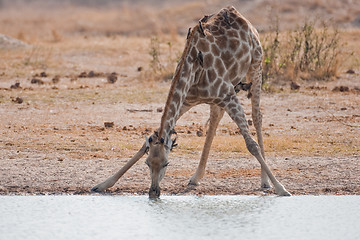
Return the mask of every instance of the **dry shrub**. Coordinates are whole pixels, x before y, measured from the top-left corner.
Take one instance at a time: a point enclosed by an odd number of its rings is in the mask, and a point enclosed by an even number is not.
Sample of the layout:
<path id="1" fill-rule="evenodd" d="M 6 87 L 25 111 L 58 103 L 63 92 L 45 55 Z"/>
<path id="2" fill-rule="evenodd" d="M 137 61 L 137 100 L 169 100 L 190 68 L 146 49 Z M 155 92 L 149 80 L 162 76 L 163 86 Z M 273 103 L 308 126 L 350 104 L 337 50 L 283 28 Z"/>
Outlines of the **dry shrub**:
<path id="1" fill-rule="evenodd" d="M 154 36 L 150 38 L 150 39 L 148 54 L 150 55 L 149 68 L 145 70 L 143 74 L 141 75 L 141 79 L 148 81 L 150 80 L 153 81 L 163 80 L 167 81 L 172 79 L 177 61 L 181 55 L 181 51 L 174 55 L 173 44 L 172 42 L 168 40 L 162 42 L 158 36 Z"/>
<path id="2" fill-rule="evenodd" d="M 60 42 L 62 40 L 62 36 L 60 35 L 56 29 L 52 29 L 51 32 L 52 38 L 52 42 Z"/>
<path id="3" fill-rule="evenodd" d="M 303 25 L 295 30 L 282 33 L 279 32 L 278 24 L 275 25 L 274 31 L 267 35 L 263 41 L 264 57 L 264 83 L 276 80 L 288 80 L 292 81 L 297 79 L 312 80 L 328 80 L 337 76 L 340 65 L 341 50 L 344 45 L 340 40 L 339 31 L 336 29 L 331 29 L 327 24 L 323 23 L 321 28 L 315 28 L 315 22 L 305 22 Z"/>
<path id="4" fill-rule="evenodd" d="M 51 48 L 46 48 L 38 46 L 34 46 L 29 50 L 28 50 L 24 56 L 23 61 L 23 65 L 26 66 L 32 67 L 34 69 L 47 69 L 49 66 L 51 61 L 50 61 L 53 55 L 53 49 Z"/>

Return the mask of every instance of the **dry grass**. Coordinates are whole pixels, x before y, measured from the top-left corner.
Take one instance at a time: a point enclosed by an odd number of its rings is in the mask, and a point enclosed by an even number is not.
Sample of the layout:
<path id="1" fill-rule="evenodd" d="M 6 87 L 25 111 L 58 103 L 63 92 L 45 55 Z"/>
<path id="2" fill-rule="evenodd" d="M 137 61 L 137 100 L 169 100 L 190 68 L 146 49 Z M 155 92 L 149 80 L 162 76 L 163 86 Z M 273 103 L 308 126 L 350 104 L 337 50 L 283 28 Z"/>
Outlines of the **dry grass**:
<path id="1" fill-rule="evenodd" d="M 311 135 L 311 133 L 304 133 L 297 135 L 284 135 L 264 136 L 264 142 L 266 155 L 271 156 L 352 156 L 358 154 L 360 151 L 360 140 L 357 138 L 349 139 L 349 137 L 341 134 L 333 135 L 335 134 L 329 134 L 329 136 Z M 211 151 L 224 157 L 227 155 L 233 155 L 233 153 L 238 153 L 249 154 L 244 141 L 241 136 L 230 136 L 226 135 L 224 136 L 217 136 L 214 140 Z M 193 137 L 186 137 L 186 141 L 179 140 L 178 152 L 190 154 L 196 152 L 202 149 L 206 137 L 199 138 Z"/>

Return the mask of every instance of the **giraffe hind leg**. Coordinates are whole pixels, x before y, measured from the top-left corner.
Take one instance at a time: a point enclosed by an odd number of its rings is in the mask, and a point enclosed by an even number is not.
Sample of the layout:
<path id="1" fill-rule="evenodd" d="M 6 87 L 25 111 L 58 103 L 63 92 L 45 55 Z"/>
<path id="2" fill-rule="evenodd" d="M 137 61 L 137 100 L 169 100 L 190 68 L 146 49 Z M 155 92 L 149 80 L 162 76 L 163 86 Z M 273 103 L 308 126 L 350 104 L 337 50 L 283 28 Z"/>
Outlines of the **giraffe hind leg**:
<path id="1" fill-rule="evenodd" d="M 250 67 L 247 75 L 251 82 L 252 83 L 250 91 L 251 94 L 252 116 L 253 121 L 256 131 L 258 143 L 261 151 L 262 156 L 265 160 L 265 154 L 263 141 L 262 130 L 262 115 L 260 111 L 260 96 L 261 92 L 262 74 L 262 68 L 260 62 L 258 65 L 254 64 Z M 262 166 L 261 169 L 261 188 L 270 188 L 270 182 L 265 170 Z"/>

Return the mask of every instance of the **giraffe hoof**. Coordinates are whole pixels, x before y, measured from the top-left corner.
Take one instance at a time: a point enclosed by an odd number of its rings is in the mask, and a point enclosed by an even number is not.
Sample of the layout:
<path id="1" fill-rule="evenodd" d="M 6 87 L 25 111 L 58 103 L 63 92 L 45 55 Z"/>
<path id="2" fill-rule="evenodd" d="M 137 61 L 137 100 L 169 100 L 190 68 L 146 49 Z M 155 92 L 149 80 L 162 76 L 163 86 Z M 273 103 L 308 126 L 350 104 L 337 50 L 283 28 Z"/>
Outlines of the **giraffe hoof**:
<path id="1" fill-rule="evenodd" d="M 92 188 L 91 187 L 91 192 L 94 192 L 99 193 L 103 191 L 101 190 L 96 186 Z"/>
<path id="2" fill-rule="evenodd" d="M 105 184 L 104 183 L 100 183 L 102 184 L 99 184 L 95 186 L 92 188 L 91 187 L 91 192 L 101 193 L 102 192 L 106 190 L 107 188 Z"/>
<path id="3" fill-rule="evenodd" d="M 199 182 L 197 181 L 195 181 L 191 179 L 190 180 L 188 184 L 188 186 L 199 186 Z"/>
<path id="4" fill-rule="evenodd" d="M 199 185 L 200 184 L 189 181 L 188 185 L 189 187 L 193 186 L 194 187 Z"/>
<path id="5" fill-rule="evenodd" d="M 270 189 L 271 187 L 272 186 L 268 183 L 262 183 L 261 186 L 262 189 Z"/>
<path id="6" fill-rule="evenodd" d="M 291 196 L 291 194 L 284 188 L 280 188 L 282 189 L 276 189 L 276 192 L 278 196 Z"/>
<path id="7" fill-rule="evenodd" d="M 278 193 L 278 196 L 292 196 L 289 192 L 285 190 L 284 192 Z"/>

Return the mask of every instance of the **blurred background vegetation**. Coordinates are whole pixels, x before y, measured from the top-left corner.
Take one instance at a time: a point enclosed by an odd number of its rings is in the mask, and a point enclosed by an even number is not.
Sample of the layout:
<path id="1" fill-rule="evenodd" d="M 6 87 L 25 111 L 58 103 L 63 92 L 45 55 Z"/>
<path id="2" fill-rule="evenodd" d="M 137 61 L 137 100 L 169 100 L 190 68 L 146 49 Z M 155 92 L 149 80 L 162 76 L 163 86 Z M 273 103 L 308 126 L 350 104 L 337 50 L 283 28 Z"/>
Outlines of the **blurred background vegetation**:
<path id="1" fill-rule="evenodd" d="M 264 52 L 264 89 L 270 89 L 269 85 L 282 81 L 313 80 L 330 80 L 336 78 L 338 74 L 349 69 L 359 69 L 359 50 L 357 46 L 360 29 L 360 1 L 346 0 L 342 1 L 334 0 L 275 0 L 242 0 L 234 1 L 206 0 L 200 1 L 180 0 L 125 0 L 121 1 L 111 0 L 0 0 L 0 33 L 17 39 L 36 47 L 29 50 L 23 60 L 24 65 L 44 69 L 50 66 L 49 62 L 53 57 L 56 45 L 68 43 L 73 39 L 81 37 L 85 39 L 95 37 L 99 38 L 103 37 L 112 39 L 138 37 L 147 42 L 147 64 L 141 77 L 148 79 L 170 79 L 177 60 L 181 53 L 184 39 L 186 35 L 188 27 L 193 26 L 203 15 L 216 12 L 221 8 L 228 5 L 233 5 L 260 31 Z M 0 49 L 0 53 L 5 60 L 7 54 Z M 6 68 L 0 64 L 0 70 Z"/>

